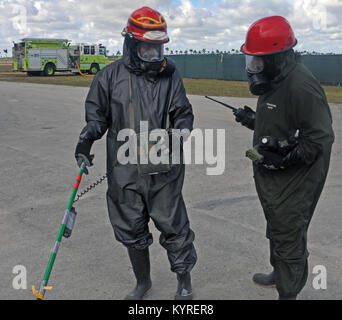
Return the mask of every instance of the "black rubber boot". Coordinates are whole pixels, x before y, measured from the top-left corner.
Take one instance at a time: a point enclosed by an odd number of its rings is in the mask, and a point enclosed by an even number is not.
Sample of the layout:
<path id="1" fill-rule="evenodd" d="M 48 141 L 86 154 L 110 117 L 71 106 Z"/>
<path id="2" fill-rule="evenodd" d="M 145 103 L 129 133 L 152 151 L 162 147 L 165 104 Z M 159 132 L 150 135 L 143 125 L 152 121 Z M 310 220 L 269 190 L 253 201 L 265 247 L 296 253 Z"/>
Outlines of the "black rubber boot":
<path id="1" fill-rule="evenodd" d="M 152 285 L 150 274 L 150 268 L 149 249 L 138 250 L 133 248 L 129 248 L 128 251 L 129 256 L 133 269 L 137 282 L 135 289 L 126 296 L 124 300 L 142 300 L 144 296 L 150 292 Z"/>
<path id="2" fill-rule="evenodd" d="M 175 300 L 192 300 L 193 298 L 192 288 L 191 283 L 191 277 L 189 272 L 187 272 L 183 274 L 177 274 L 178 285 L 175 297 Z"/>
<path id="3" fill-rule="evenodd" d="M 254 283 L 265 288 L 275 288 L 276 286 L 274 272 L 273 270 L 270 274 L 266 274 L 258 273 L 253 276 L 253 279 Z"/>

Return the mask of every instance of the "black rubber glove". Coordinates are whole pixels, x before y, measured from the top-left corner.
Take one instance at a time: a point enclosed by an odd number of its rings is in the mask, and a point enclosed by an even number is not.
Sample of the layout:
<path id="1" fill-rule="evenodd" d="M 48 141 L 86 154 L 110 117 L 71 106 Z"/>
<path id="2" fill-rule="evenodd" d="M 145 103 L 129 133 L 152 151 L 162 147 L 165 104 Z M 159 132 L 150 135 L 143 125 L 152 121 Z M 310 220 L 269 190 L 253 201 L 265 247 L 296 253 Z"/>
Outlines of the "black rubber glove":
<path id="1" fill-rule="evenodd" d="M 240 108 L 233 112 L 236 118 L 235 119 L 236 121 L 241 123 L 244 126 L 252 130 L 254 130 L 255 114 L 255 113 L 250 107 L 246 106 L 244 106 L 244 109 Z"/>
<path id="2" fill-rule="evenodd" d="M 310 164 L 316 159 L 311 157 L 312 158 L 306 159 L 309 157 L 305 157 L 305 152 L 304 154 L 303 150 L 300 145 L 297 145 L 294 149 L 289 152 L 284 158 L 283 162 L 284 166 L 288 167 L 294 165 L 308 163 L 306 164 Z"/>
<path id="3" fill-rule="evenodd" d="M 270 170 L 275 170 L 284 169 L 284 161 L 282 156 L 274 152 L 264 150 L 261 148 L 259 148 L 258 151 L 264 158 L 262 162 L 259 164 L 266 168 Z"/>
<path id="4" fill-rule="evenodd" d="M 79 141 L 76 147 L 75 154 L 76 161 L 78 166 L 81 167 L 82 162 L 84 161 L 86 166 L 84 169 L 84 173 L 88 175 L 88 171 L 87 167 L 89 167 L 93 165 L 92 160 L 93 162 L 94 156 L 95 155 L 90 155 L 90 150 L 93 143 L 93 141 L 87 140 L 81 140 L 83 141 Z"/>

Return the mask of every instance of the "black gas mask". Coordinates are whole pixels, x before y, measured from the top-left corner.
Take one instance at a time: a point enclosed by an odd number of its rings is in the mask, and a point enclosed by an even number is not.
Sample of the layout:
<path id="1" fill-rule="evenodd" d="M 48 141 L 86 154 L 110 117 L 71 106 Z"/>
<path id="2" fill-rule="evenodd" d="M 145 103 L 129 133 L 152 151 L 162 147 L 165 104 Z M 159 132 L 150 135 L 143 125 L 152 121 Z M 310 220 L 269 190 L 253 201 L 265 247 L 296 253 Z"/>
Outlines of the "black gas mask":
<path id="1" fill-rule="evenodd" d="M 260 56 L 256 56 L 246 55 L 246 69 L 248 80 L 249 88 L 251 93 L 258 96 L 262 95 L 271 89 L 270 79 L 268 77 L 265 71 L 265 63 L 264 58 Z"/>
<path id="2" fill-rule="evenodd" d="M 164 53 L 164 47 L 163 43 L 152 43 L 148 42 L 138 41 L 136 46 L 137 50 L 137 55 L 140 61 L 140 65 L 142 70 L 152 76 L 158 74 L 165 64 Z"/>
<path id="3" fill-rule="evenodd" d="M 261 56 L 256 56 L 246 55 L 246 70 L 248 78 L 249 87 L 252 94 L 259 96 L 264 94 L 270 90 L 271 90 L 271 81 L 276 80 L 282 73 L 286 66 L 290 65 L 296 62 L 295 55 L 293 48 L 284 52 L 273 54 Z"/>
<path id="4" fill-rule="evenodd" d="M 122 34 L 125 38 L 123 49 L 124 62 L 126 66 L 133 72 L 137 74 L 145 74 L 153 78 L 159 74 L 160 72 L 164 70 L 166 63 L 166 59 L 163 53 L 164 49 L 162 43 L 150 43 L 138 40 L 134 38 L 132 34 L 128 32 L 124 29 Z"/>

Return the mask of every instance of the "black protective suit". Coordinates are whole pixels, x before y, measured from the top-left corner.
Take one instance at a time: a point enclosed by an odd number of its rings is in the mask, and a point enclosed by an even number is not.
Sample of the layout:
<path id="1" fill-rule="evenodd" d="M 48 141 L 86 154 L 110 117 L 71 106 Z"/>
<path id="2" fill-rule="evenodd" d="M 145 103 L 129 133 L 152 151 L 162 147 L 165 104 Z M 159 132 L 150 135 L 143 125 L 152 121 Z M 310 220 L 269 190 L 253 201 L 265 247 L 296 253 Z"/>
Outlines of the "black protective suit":
<path id="1" fill-rule="evenodd" d="M 257 192 L 262 205 L 267 222 L 266 236 L 270 240 L 271 256 L 271 263 L 274 267 L 276 284 L 280 296 L 285 297 L 296 296 L 306 283 L 308 274 L 307 230 L 326 179 L 330 160 L 331 148 L 334 138 L 331 113 L 323 89 L 307 68 L 301 64 L 291 63 L 271 83 L 272 89 L 259 97 L 255 117 L 254 146 L 262 136 L 272 136 L 281 139 L 286 139 L 299 129 L 299 144 L 290 165 L 283 170 L 269 170 L 259 165 L 254 165 L 254 176 Z"/>
<path id="2" fill-rule="evenodd" d="M 166 69 L 156 76 L 148 77 L 140 68 L 138 63 L 131 55 L 125 39 L 123 59 L 117 61 L 106 67 L 95 76 L 85 103 L 87 124 L 81 133 L 79 143 L 90 142 L 101 138 L 107 130 L 107 172 L 111 172 L 108 179 L 107 201 L 110 219 L 116 239 L 129 248 L 146 249 L 152 242 L 152 235 L 149 231 L 148 224 L 150 217 L 160 232 L 160 244 L 166 249 L 171 266 L 171 271 L 179 273 L 190 272 L 197 260 L 196 252 L 193 244 L 194 238 L 194 233 L 190 228 L 186 209 L 182 195 L 185 168 L 183 164 L 173 165 L 171 171 L 155 175 L 139 176 L 136 164 L 121 165 L 117 159 L 117 151 L 125 142 L 116 141 L 118 133 L 121 129 L 130 128 L 129 97 L 129 72 L 132 79 L 132 94 L 135 117 L 135 130 L 138 134 L 140 121 L 148 121 L 149 130 L 162 128 L 166 110 L 168 91 L 171 89 L 169 114 L 171 126 L 176 129 L 193 129 L 193 116 L 192 107 L 187 98 L 181 77 L 176 69 L 172 65 L 172 61 L 168 60 Z"/>

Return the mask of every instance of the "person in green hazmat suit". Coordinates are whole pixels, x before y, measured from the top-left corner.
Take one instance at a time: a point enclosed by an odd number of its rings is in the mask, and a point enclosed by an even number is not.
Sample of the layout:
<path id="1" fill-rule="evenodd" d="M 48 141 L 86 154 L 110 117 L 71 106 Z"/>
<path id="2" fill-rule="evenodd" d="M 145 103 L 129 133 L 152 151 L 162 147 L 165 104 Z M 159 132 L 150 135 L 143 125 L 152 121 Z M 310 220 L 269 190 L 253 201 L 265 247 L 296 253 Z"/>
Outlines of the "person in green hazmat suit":
<path id="1" fill-rule="evenodd" d="M 334 134 L 332 127 L 332 118 L 326 96 L 320 84 L 305 66 L 297 62 L 293 48 L 297 42 L 289 22 L 281 16 L 273 16 L 258 20 L 249 28 L 245 42 L 241 48 L 246 57 L 246 69 L 250 91 L 258 97 L 256 112 L 247 106 L 235 113 L 236 121 L 249 128 L 254 130 L 252 155 L 255 186 L 267 221 L 266 234 L 270 244 L 270 260 L 273 270 L 270 274 L 257 273 L 253 277 L 254 283 L 266 287 L 276 287 L 281 300 L 295 300 L 307 281 L 308 271 L 307 231 L 327 177 Z"/>

